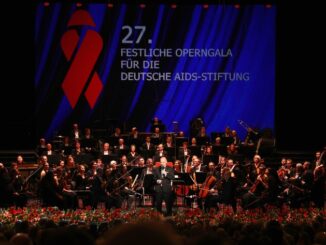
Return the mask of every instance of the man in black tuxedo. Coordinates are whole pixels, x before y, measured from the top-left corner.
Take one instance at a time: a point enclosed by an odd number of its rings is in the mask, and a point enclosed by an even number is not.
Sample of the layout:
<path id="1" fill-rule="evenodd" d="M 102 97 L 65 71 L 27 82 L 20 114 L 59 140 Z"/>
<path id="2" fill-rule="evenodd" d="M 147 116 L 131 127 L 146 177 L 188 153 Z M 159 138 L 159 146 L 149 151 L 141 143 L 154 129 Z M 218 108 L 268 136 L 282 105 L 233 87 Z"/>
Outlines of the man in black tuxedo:
<path id="1" fill-rule="evenodd" d="M 165 202 L 167 211 L 166 215 L 171 217 L 172 213 L 173 196 L 172 189 L 172 181 L 174 178 L 174 170 L 172 167 L 168 167 L 167 165 L 167 161 L 166 157 L 161 157 L 160 162 L 161 166 L 157 168 L 153 168 L 153 173 L 154 177 L 155 185 L 156 205 L 158 211 L 162 213 L 162 205 L 163 199 Z"/>

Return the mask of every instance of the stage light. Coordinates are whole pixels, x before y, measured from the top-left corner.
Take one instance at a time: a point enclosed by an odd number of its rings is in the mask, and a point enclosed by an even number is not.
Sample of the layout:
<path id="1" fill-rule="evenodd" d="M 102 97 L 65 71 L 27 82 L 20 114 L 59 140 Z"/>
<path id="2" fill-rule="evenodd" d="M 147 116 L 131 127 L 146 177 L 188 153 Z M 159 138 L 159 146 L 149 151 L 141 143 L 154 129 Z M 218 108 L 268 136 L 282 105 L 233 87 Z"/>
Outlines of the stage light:
<path id="1" fill-rule="evenodd" d="M 44 7 L 46 7 L 50 6 L 50 3 L 48 2 L 44 2 L 43 6 L 44 4 Z"/>
<path id="2" fill-rule="evenodd" d="M 77 3 L 76 4 L 77 7 L 81 7 L 82 5 L 83 4 L 79 2 Z"/>
<path id="3" fill-rule="evenodd" d="M 171 8 L 174 9 L 176 9 L 177 5 L 175 4 L 171 4 Z"/>
<path id="4" fill-rule="evenodd" d="M 266 4 L 265 7 L 267 8 L 271 8 L 273 6 L 270 4 Z"/>
<path id="5" fill-rule="evenodd" d="M 108 4 L 107 5 L 108 8 L 113 8 L 115 6 L 111 3 L 110 3 Z"/>
<path id="6" fill-rule="evenodd" d="M 144 4 L 140 4 L 140 8 L 145 8 L 147 6 Z"/>
<path id="7" fill-rule="evenodd" d="M 239 9 L 240 8 L 240 4 L 236 4 L 233 6 L 237 9 Z"/>
<path id="8" fill-rule="evenodd" d="M 204 4 L 203 7 L 205 9 L 206 9 L 210 6 L 208 4 Z"/>

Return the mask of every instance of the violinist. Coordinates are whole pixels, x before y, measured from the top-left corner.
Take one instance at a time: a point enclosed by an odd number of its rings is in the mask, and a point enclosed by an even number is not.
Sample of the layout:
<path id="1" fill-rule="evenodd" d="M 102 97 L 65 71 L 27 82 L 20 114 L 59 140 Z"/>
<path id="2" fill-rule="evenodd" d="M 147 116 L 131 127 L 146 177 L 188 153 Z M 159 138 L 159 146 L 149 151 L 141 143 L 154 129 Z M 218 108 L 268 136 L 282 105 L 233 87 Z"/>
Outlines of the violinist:
<path id="1" fill-rule="evenodd" d="M 126 200 L 128 199 L 128 193 L 125 188 L 126 187 L 130 187 L 130 186 L 132 182 L 132 176 L 130 175 L 130 171 L 128 171 L 128 166 L 125 164 L 123 164 L 120 168 L 119 175 L 118 179 L 122 197 Z"/>
<path id="2" fill-rule="evenodd" d="M 127 209 L 131 209 L 131 207 L 135 207 L 136 195 L 142 195 L 134 190 L 139 187 L 139 182 L 135 182 L 137 181 L 139 176 L 137 174 L 133 180 L 133 178 L 130 174 L 126 179 L 127 182 L 123 189 L 125 199 L 127 203 Z"/>
<path id="3" fill-rule="evenodd" d="M 106 198 L 105 205 L 106 209 L 110 211 L 111 208 L 113 207 L 117 208 L 121 208 L 122 204 L 122 199 L 120 195 L 119 186 L 119 182 L 116 177 L 117 177 L 117 176 L 111 167 L 106 169 L 104 173 L 102 186 L 106 193 Z"/>
<path id="4" fill-rule="evenodd" d="M 288 188 L 284 190 L 287 193 L 291 208 L 298 208 L 300 207 L 302 202 L 306 200 L 308 196 L 306 195 L 307 193 L 305 189 L 305 182 L 302 177 L 303 177 L 303 175 L 304 169 L 302 164 L 298 162 L 295 166 L 295 168 L 293 176 L 288 179 L 287 182 Z"/>
<path id="5" fill-rule="evenodd" d="M 249 190 L 256 180 L 258 175 L 259 169 L 262 163 L 261 157 L 259 155 L 255 155 L 253 158 L 253 161 L 254 162 L 245 164 L 245 172 L 243 178 L 244 176 L 244 183 L 242 186 L 242 187 L 246 192 L 249 191 Z"/>
<path id="6" fill-rule="evenodd" d="M 117 196 L 120 198 L 124 197 L 123 196 L 122 189 L 126 186 L 128 182 L 127 179 L 129 175 L 130 175 L 128 171 L 128 167 L 126 164 L 122 165 L 118 165 L 116 161 L 112 160 L 110 163 L 110 180 L 111 183 L 106 185 L 109 185 L 109 189 L 106 190 L 108 196 Z M 104 181 L 108 183 L 105 179 L 105 177 L 103 181 Z M 112 182 L 111 180 L 112 178 L 113 180 Z M 122 198 L 121 201 L 122 203 Z"/>
<path id="7" fill-rule="evenodd" d="M 63 208 L 66 209 L 76 209 L 78 201 L 77 197 L 77 193 L 73 190 L 72 189 L 72 182 L 70 178 L 66 174 L 64 166 L 64 161 L 62 161 L 59 166 L 55 169 L 55 176 L 54 176 L 57 183 L 59 189 L 63 197 Z"/>
<path id="8" fill-rule="evenodd" d="M 227 205 L 231 205 L 234 213 L 236 212 L 236 183 L 235 179 L 231 176 L 231 172 L 229 168 L 226 167 L 222 169 L 221 175 L 221 179 L 216 182 L 214 186 L 210 189 L 205 201 L 205 212 L 209 211 L 213 208 L 217 208 L 218 211 L 218 208 L 217 203 L 223 203 Z"/>
<path id="9" fill-rule="evenodd" d="M 268 177 L 265 172 L 266 170 L 266 166 L 262 164 L 261 163 L 258 169 L 258 173 L 257 177 L 255 181 L 247 193 L 243 195 L 242 200 L 242 204 L 244 209 L 257 207 L 261 205 L 265 196 L 266 192 L 267 188 L 268 190 Z"/>

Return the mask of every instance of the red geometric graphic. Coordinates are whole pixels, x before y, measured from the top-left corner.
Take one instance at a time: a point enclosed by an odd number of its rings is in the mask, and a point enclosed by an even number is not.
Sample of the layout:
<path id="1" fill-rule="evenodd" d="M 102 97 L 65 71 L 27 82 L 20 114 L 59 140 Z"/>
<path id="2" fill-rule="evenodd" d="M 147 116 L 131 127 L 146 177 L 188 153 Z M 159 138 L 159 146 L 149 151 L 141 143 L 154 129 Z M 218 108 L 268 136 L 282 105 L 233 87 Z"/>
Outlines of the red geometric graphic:
<path id="1" fill-rule="evenodd" d="M 97 73 L 94 73 L 94 75 L 92 78 L 92 80 L 89 85 L 85 93 L 85 96 L 91 108 L 93 108 L 94 107 L 98 97 L 103 87 L 102 83 Z"/>
<path id="2" fill-rule="evenodd" d="M 97 72 L 93 70 L 99 56 L 103 47 L 103 41 L 99 34 L 93 30 L 87 30 L 83 40 L 81 40 L 76 29 L 70 29 L 61 37 L 61 46 L 67 61 L 72 61 L 61 86 L 72 108 L 75 107 L 88 81 L 90 81 L 86 89 L 85 96 L 91 108 L 93 109 L 98 98 L 102 90 L 103 86 L 99 76 Z M 79 10 L 74 13 L 69 21 L 68 26 L 95 26 L 95 25 L 89 13 L 84 10 Z M 79 45 L 78 51 L 77 49 L 78 43 Z"/>

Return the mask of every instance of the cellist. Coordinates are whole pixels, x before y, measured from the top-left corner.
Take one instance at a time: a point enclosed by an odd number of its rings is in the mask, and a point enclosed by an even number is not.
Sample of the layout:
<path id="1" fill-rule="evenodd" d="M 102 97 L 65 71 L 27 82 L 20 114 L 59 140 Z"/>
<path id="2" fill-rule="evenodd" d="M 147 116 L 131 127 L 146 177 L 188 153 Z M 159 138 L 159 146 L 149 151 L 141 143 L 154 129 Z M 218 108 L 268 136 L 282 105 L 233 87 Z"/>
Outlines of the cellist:
<path id="1" fill-rule="evenodd" d="M 217 183 L 218 177 L 215 170 L 216 168 L 214 162 L 209 162 L 207 176 L 199 191 L 197 200 L 198 202 L 198 206 L 202 209 L 203 209 L 203 205 L 202 204 L 203 200 L 207 197 L 210 191 L 214 186 Z"/>
<path id="2" fill-rule="evenodd" d="M 268 181 L 268 177 L 266 173 L 265 174 L 266 166 L 263 164 L 261 164 L 258 169 L 258 173 L 257 177 L 255 181 L 247 193 L 243 195 L 242 200 L 242 204 L 244 209 L 257 207 L 261 205 L 264 198 L 264 194 L 267 193 L 268 187 L 269 189 Z"/>
<path id="3" fill-rule="evenodd" d="M 221 174 L 221 179 L 216 182 L 214 186 L 210 189 L 205 201 L 205 210 L 206 212 L 210 210 L 211 208 L 215 208 L 218 210 L 217 202 L 218 203 L 223 203 L 229 205 L 231 205 L 234 213 L 236 212 L 236 182 L 235 178 L 231 176 L 231 170 L 226 167 L 222 169 Z"/>

